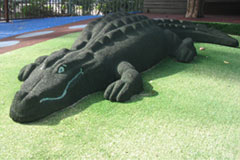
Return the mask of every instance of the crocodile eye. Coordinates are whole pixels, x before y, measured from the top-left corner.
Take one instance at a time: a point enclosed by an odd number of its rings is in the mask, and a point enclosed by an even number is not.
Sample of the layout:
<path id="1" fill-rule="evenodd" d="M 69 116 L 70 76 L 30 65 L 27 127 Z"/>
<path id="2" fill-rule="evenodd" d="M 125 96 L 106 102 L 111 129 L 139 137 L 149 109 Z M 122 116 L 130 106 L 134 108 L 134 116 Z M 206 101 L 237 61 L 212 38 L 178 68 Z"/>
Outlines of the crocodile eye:
<path id="1" fill-rule="evenodd" d="M 57 73 L 60 74 L 65 72 L 66 66 L 67 65 L 63 65 L 59 67 Z"/>

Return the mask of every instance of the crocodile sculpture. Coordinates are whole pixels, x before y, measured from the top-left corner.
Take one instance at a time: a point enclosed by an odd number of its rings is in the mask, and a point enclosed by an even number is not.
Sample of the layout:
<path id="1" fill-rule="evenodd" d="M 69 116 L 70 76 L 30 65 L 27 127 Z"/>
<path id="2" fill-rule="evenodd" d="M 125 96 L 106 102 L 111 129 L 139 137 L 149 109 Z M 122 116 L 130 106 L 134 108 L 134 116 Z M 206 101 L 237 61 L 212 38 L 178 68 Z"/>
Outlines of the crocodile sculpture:
<path id="1" fill-rule="evenodd" d="M 18 76 L 19 81 L 24 81 L 20 90 L 16 92 L 10 110 L 10 117 L 17 122 L 24 123 L 34 121 L 46 116 L 54 112 L 71 105 L 86 96 L 97 91 L 105 90 L 104 97 L 111 101 L 123 102 L 129 100 L 131 96 L 140 93 L 143 89 L 142 79 L 140 73 L 150 68 L 164 58 L 168 56 L 175 57 L 177 61 L 184 62 L 190 62 L 197 54 L 192 41 L 208 42 L 230 46 L 238 46 L 238 41 L 225 34 L 213 29 L 209 29 L 202 25 L 195 25 L 189 22 L 163 19 L 156 20 L 150 19 L 142 15 L 136 15 L 124 13 L 116 13 L 107 15 L 89 23 L 87 27 L 82 32 L 80 37 L 76 40 L 71 49 L 62 49 L 53 53 L 48 56 L 42 56 L 36 59 L 34 63 L 29 64 L 22 68 Z"/>

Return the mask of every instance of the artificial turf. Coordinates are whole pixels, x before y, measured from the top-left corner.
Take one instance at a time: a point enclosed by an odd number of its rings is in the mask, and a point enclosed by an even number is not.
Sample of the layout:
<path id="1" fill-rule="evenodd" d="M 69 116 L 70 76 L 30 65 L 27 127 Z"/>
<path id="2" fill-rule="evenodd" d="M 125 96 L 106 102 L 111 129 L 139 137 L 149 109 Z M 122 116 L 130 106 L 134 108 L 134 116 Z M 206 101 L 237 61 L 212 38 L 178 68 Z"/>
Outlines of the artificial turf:
<path id="1" fill-rule="evenodd" d="M 189 64 L 179 63 L 169 58 L 164 60 L 154 67 L 142 74 L 144 82 L 144 92 L 135 96 L 129 101 L 125 103 L 113 103 L 103 99 L 103 92 L 94 93 L 72 106 L 51 115 L 37 122 L 23 125 L 13 122 L 8 115 L 11 102 L 15 93 L 20 87 L 21 83 L 17 79 L 18 72 L 24 65 L 34 61 L 38 56 L 48 54 L 64 47 L 69 48 L 79 34 L 75 33 L 16 50 L 0 56 L 0 159 L 124 159 L 201 159 L 240 159 L 240 48 L 234 48 L 210 44 L 195 43 L 199 55 Z M 204 47 L 203 52 L 198 49 Z M 240 36 L 234 36 L 239 40 Z"/>

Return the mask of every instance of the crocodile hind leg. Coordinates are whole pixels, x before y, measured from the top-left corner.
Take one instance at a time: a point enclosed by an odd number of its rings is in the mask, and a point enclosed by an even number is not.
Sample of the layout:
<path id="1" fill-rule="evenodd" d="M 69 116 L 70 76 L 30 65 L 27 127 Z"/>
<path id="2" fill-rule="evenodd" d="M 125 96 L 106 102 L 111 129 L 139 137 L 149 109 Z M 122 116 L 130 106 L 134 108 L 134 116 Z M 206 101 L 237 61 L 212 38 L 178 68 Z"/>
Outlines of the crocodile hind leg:
<path id="1" fill-rule="evenodd" d="M 194 46 L 193 40 L 190 38 L 186 38 L 182 40 L 173 32 L 169 30 L 164 30 L 164 34 L 165 34 L 167 40 L 167 44 L 169 45 L 168 49 L 169 55 L 176 58 L 178 60 L 176 61 L 187 63 L 192 61 L 195 56 L 197 56 L 196 48 Z"/>
<path id="2" fill-rule="evenodd" d="M 129 63 L 124 61 L 125 62 L 121 62 L 117 67 L 117 73 L 120 77 L 120 79 L 110 84 L 106 89 L 104 94 L 104 98 L 109 100 L 112 101 L 123 102 L 129 100 L 131 97 L 132 96 L 139 93 L 143 90 L 143 85 L 141 76 L 137 70 Z"/>
<path id="3" fill-rule="evenodd" d="M 176 59 L 180 62 L 190 62 L 195 58 L 193 57 L 197 56 L 196 48 L 194 47 L 193 42 L 191 38 L 187 38 L 182 41 L 182 42 L 179 46 L 175 53 Z"/>

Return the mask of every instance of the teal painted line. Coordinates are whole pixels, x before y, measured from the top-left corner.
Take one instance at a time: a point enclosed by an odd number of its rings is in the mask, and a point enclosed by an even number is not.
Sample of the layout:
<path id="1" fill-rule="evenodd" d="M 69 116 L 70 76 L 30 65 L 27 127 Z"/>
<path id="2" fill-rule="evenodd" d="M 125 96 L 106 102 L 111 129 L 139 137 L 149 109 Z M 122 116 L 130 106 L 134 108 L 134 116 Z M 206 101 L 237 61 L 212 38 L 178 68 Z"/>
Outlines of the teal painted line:
<path id="1" fill-rule="evenodd" d="M 75 81 L 79 76 L 84 74 L 81 68 L 80 71 L 81 72 L 79 72 L 69 81 L 64 90 L 62 94 L 60 95 L 62 96 L 55 97 L 51 98 L 53 97 L 42 98 L 40 101 L 40 103 L 42 103 L 46 101 L 53 101 L 62 99 L 66 96 L 69 86 L 70 88 L 71 83 Z"/>

